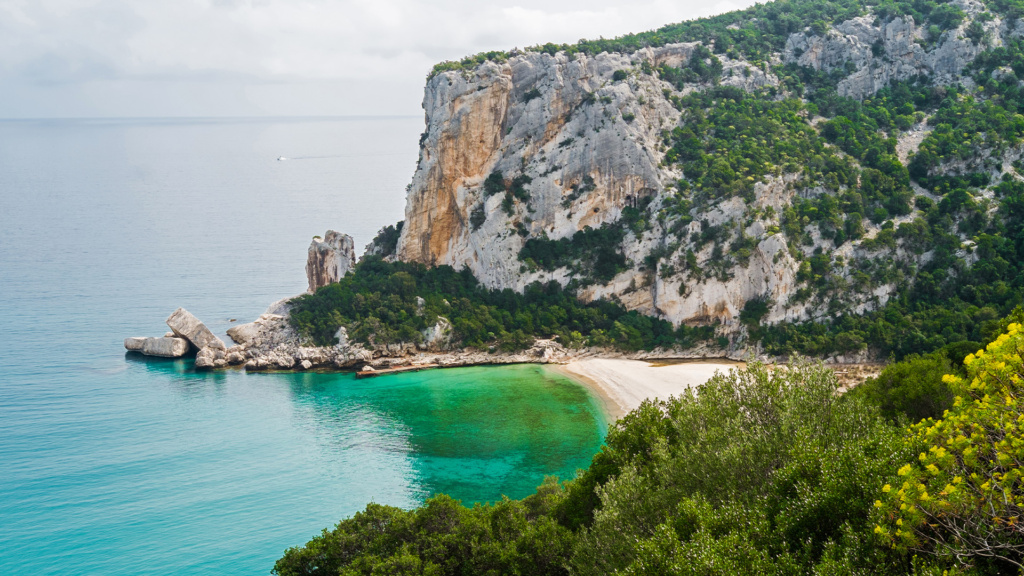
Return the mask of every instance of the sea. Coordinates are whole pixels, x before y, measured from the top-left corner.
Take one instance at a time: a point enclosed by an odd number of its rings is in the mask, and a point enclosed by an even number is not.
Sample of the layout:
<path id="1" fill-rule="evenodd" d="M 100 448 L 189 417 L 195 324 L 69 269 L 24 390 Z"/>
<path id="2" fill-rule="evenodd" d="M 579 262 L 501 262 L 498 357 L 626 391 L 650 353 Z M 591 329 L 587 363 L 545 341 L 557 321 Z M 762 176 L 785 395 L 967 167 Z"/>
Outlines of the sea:
<path id="1" fill-rule="evenodd" d="M 347 373 L 248 373 L 238 370 L 196 373 L 189 361 L 147 358 L 124 352 L 124 337 L 164 334 L 166 316 L 183 306 L 222 336 L 231 325 L 256 319 L 272 301 L 304 292 L 306 251 L 312 237 L 333 229 L 351 234 L 362 247 L 384 226 L 403 219 L 405 190 L 415 168 L 422 117 L 284 119 L 120 119 L 0 120 L 0 573 L 43 575 L 266 575 L 287 547 L 299 545 L 373 502 L 410 509 L 435 493 L 448 493 L 467 504 L 527 496 L 548 474 L 570 479 L 600 448 L 608 423 L 599 401 L 586 389 L 541 365 L 438 370 L 360 380 Z"/>

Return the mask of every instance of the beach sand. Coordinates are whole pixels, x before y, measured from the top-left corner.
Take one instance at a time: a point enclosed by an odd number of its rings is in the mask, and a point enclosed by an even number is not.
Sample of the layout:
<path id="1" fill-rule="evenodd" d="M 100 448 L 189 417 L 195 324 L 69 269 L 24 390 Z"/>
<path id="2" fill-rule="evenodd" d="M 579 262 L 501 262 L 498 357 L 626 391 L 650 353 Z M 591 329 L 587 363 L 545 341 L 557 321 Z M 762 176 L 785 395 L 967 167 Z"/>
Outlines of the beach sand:
<path id="1" fill-rule="evenodd" d="M 741 368 L 745 364 L 723 360 L 677 361 L 644 361 L 620 359 L 600 359 L 590 358 L 571 362 L 557 367 L 561 373 L 587 386 L 599 395 L 611 420 L 617 420 L 640 405 L 647 398 L 667 399 L 708 380 L 718 371 L 726 373 L 732 368 Z"/>

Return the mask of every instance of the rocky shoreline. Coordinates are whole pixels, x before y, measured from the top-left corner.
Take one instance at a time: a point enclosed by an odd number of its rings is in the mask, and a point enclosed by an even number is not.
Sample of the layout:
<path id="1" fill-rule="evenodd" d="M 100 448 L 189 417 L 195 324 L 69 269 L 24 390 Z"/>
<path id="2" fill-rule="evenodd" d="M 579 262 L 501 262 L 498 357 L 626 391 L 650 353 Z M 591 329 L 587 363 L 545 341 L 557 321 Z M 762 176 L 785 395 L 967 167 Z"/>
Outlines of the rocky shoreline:
<path id="1" fill-rule="evenodd" d="M 711 360 L 718 359 L 740 361 L 758 360 L 774 362 L 780 359 L 763 357 L 743 347 L 724 349 L 704 345 L 689 349 L 664 349 L 627 353 L 608 348 L 569 349 L 552 339 L 537 339 L 527 350 L 508 352 L 492 347 L 485 350 L 453 347 L 452 326 L 446 318 L 439 317 L 436 323 L 422 332 L 423 342 L 369 346 L 351 341 L 344 326 L 335 333 L 337 344 L 330 346 L 307 346 L 289 323 L 290 297 L 274 303 L 255 321 L 231 327 L 226 334 L 235 344 L 229 347 L 195 316 L 183 308 L 176 309 L 166 321 L 171 331 L 160 337 L 128 337 L 123 344 L 128 351 L 159 357 L 182 357 L 195 353 L 195 368 L 202 370 L 241 367 L 248 371 L 291 370 L 324 370 L 367 371 L 419 366 L 451 367 L 529 363 L 562 364 L 588 358 L 651 360 Z M 328 230 L 323 241 L 317 236 L 311 244 L 306 268 L 310 291 L 339 280 L 354 266 L 355 259 L 352 239 L 347 235 Z M 827 362 L 844 365 L 865 363 L 865 357 L 833 357 Z"/>
<path id="2" fill-rule="evenodd" d="M 603 348 L 569 349 L 554 340 L 538 339 L 527 350 L 508 352 L 492 349 L 488 350 L 448 348 L 451 328 L 443 318 L 426 332 L 424 342 L 420 344 L 405 343 L 370 347 L 349 341 L 344 327 L 337 332 L 338 344 L 329 347 L 305 346 L 288 322 L 287 301 L 274 304 L 254 322 L 233 327 L 226 332 L 235 344 L 229 347 L 209 331 L 204 324 L 186 310 L 179 308 L 166 321 L 173 331 L 167 336 L 154 338 L 132 337 L 125 339 L 126 350 L 154 356 L 181 357 L 195 351 L 195 368 L 200 369 L 218 369 L 241 366 L 248 371 L 333 369 L 338 370 L 382 370 L 410 366 L 431 365 L 450 367 L 528 363 L 564 364 L 584 358 L 687 359 L 725 358 L 743 360 L 707 350 L 659 350 L 629 354 Z M 184 330 L 179 320 L 185 318 L 192 330 Z"/>

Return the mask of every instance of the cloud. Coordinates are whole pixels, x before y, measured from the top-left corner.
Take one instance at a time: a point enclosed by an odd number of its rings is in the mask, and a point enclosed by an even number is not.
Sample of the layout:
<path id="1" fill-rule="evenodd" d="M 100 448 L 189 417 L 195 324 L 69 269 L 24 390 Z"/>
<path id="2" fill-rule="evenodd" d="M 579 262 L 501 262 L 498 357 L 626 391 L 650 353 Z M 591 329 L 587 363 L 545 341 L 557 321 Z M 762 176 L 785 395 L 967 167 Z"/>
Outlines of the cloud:
<path id="1" fill-rule="evenodd" d="M 424 76 L 435 62 L 483 51 L 520 47 L 548 42 L 573 42 L 581 38 L 610 37 L 654 28 L 669 23 L 739 8 L 751 3 L 644 0 L 629 2 L 606 0 L 522 0 L 518 2 L 486 2 L 461 0 L 0 0 L 0 81 L 13 88 L 0 98 L 0 116 L 19 116 L 34 111 L 30 97 L 47 104 L 46 112 L 59 116 L 60 92 L 67 93 L 67 110 L 84 111 L 96 106 L 96 114 L 114 115 L 130 96 L 137 107 L 148 87 L 165 90 L 174 83 L 182 86 L 173 91 L 187 98 L 190 84 L 197 92 L 214 93 L 219 85 L 233 98 L 241 98 L 239 109 L 291 114 L 314 108 L 317 113 L 416 113 Z M 153 97 L 153 114 L 168 113 L 166 98 Z M 300 94 L 304 86 L 313 95 L 305 101 L 299 96 L 291 106 L 287 94 Z M 201 113 L 205 96 L 192 106 Z M 389 90 L 412 91 L 396 98 Z M 87 92 L 95 102 L 80 100 Z"/>

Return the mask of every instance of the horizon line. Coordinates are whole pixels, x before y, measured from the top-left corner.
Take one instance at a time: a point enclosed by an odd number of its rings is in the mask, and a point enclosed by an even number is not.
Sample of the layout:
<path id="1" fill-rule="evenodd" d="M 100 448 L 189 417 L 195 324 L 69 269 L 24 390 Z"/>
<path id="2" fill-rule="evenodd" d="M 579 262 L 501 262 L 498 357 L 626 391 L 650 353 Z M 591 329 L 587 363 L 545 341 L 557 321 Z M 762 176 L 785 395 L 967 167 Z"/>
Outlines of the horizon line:
<path id="1" fill-rule="evenodd" d="M 418 118 L 422 115 L 396 114 L 351 114 L 347 115 L 300 115 L 230 116 L 177 116 L 173 115 L 163 116 L 50 116 L 28 117 L 0 117 L 0 122 L 64 121 L 174 121 L 178 120 L 207 121 L 256 121 L 279 120 L 347 120 L 374 119 L 397 119 Z"/>

